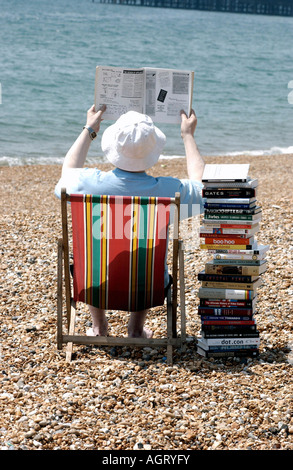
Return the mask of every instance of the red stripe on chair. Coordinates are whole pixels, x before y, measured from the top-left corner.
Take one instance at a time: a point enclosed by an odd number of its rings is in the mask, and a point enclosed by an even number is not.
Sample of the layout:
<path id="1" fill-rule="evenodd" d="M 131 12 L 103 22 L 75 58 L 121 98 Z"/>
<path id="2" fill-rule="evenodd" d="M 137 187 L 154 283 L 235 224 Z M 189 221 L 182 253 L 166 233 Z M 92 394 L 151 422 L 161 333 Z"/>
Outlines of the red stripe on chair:
<path id="1" fill-rule="evenodd" d="M 85 270 L 85 237 L 84 216 L 84 212 L 83 195 L 72 195 L 70 198 L 71 205 L 72 221 L 73 252 L 74 262 L 74 274 L 73 279 L 74 295 L 73 297 L 75 301 L 85 302 L 85 280 L 84 276 Z"/>
<path id="2" fill-rule="evenodd" d="M 109 254 L 108 263 L 108 291 L 109 293 L 107 307 L 109 309 L 115 309 L 128 310 L 129 275 L 130 258 L 129 260 L 130 248 L 131 209 L 130 208 L 131 198 L 125 198 L 114 196 L 109 197 L 109 214 L 111 231 L 111 235 L 108 240 L 108 250 Z"/>
<path id="3" fill-rule="evenodd" d="M 152 303 L 155 305 L 161 305 L 164 301 L 164 276 L 161 275 L 162 266 L 165 266 L 166 250 L 168 233 L 168 229 L 170 212 L 170 200 L 163 198 L 157 198 L 156 213 L 156 225 L 155 238 L 154 242 L 155 248 L 153 275 L 152 298 Z"/>

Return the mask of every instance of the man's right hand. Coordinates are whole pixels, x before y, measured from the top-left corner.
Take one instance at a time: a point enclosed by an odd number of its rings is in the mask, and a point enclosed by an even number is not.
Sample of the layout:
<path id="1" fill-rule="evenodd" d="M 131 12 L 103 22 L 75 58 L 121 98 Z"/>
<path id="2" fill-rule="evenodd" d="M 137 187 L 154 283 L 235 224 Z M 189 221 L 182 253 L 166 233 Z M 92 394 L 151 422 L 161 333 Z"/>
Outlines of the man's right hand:
<path id="1" fill-rule="evenodd" d="M 106 105 L 102 105 L 98 111 L 95 110 L 95 105 L 92 105 L 90 109 L 88 110 L 87 115 L 87 120 L 86 124 L 90 127 L 97 133 L 99 132 L 100 128 L 100 124 L 102 120 L 102 116 L 104 112 L 106 109 Z"/>
<path id="2" fill-rule="evenodd" d="M 186 113 L 182 110 L 180 114 L 181 114 L 181 136 L 184 140 L 185 135 L 192 135 L 193 137 L 197 124 L 197 118 L 194 110 L 192 108 L 191 112 L 190 117 L 187 117 Z"/>

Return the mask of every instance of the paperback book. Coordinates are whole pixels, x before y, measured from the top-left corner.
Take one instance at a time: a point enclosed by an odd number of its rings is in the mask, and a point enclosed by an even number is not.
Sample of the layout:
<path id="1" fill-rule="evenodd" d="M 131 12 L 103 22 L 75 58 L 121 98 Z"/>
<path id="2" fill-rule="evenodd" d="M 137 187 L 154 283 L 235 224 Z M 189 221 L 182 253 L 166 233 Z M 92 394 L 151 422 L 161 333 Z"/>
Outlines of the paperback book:
<path id="1" fill-rule="evenodd" d="M 213 260 L 209 261 L 205 264 L 205 274 L 212 275 L 216 275 L 221 276 L 219 275 L 234 276 L 248 276 L 253 277 L 258 276 L 266 272 L 267 268 L 267 260 L 261 260 L 259 265 L 238 264 L 236 259 L 234 264 L 230 263 L 228 264 L 222 263 L 218 260 Z M 247 281 L 251 283 L 251 280 Z"/>

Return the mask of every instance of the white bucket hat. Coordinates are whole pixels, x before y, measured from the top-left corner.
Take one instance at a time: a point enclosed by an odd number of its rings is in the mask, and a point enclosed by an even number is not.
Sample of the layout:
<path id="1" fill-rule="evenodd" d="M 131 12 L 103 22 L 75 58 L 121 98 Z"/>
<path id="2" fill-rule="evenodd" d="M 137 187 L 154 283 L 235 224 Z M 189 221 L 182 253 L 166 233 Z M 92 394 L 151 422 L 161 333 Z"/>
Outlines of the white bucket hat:
<path id="1" fill-rule="evenodd" d="M 104 132 L 101 141 L 101 146 L 104 153 L 108 160 L 114 165 L 122 170 L 131 171 L 143 171 L 153 166 L 158 160 L 164 146 L 167 137 L 154 125 L 152 119 L 148 116 L 134 111 L 130 111 L 120 116 L 117 122 L 107 128 Z"/>

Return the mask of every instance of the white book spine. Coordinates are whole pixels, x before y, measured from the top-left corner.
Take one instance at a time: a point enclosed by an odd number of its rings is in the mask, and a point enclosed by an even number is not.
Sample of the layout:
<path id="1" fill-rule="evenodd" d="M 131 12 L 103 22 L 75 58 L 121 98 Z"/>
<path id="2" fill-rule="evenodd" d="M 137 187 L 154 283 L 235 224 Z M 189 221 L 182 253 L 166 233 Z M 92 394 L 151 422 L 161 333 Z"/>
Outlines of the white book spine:
<path id="1" fill-rule="evenodd" d="M 254 345 L 258 346 L 260 343 L 260 338 L 258 337 L 247 337 L 215 338 L 202 338 L 202 337 L 198 339 L 204 344 L 210 345 L 213 346 L 231 346 L 238 345 L 236 346 L 247 345 Z"/>

